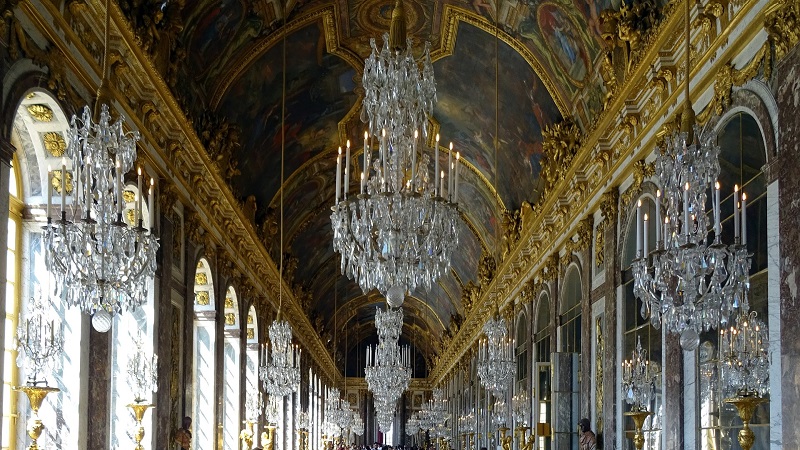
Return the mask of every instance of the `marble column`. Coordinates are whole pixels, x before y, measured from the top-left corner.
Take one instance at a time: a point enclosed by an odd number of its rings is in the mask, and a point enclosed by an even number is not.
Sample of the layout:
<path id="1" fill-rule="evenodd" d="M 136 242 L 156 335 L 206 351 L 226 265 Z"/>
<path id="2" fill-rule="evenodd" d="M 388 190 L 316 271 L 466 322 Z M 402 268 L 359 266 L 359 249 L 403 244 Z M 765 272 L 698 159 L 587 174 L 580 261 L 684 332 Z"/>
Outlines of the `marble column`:
<path id="1" fill-rule="evenodd" d="M 605 448 L 613 448 L 617 441 L 617 409 L 619 400 L 617 396 L 618 382 L 616 377 L 618 364 L 617 358 L 617 310 L 618 300 L 616 287 L 621 283 L 620 257 L 617 251 L 618 245 L 617 231 L 619 220 L 619 214 L 615 214 L 610 217 L 604 217 L 603 220 L 609 222 L 604 225 L 604 266 L 605 280 L 602 286 L 598 290 L 598 296 L 604 297 L 604 307 L 605 313 L 603 319 L 604 344 L 603 355 L 603 429 L 597 431 L 602 433 L 602 438 Z M 618 201 L 618 195 L 615 188 L 612 194 L 605 194 L 611 196 L 611 200 L 615 205 Z"/>
<path id="2" fill-rule="evenodd" d="M 684 375 L 683 352 L 679 340 L 679 335 L 675 333 L 663 333 L 665 354 L 662 375 L 664 382 L 664 393 L 663 398 L 664 418 L 662 436 L 664 443 L 663 450 L 684 450 L 684 387 L 683 383 Z"/>
<path id="3" fill-rule="evenodd" d="M 88 424 L 87 449 L 99 449 L 108 448 L 110 441 L 111 381 L 111 354 L 113 330 L 103 333 L 97 331 L 87 322 L 89 329 L 88 373 L 92 375 L 88 377 L 88 405 L 92 405 L 88 409 Z"/>
<path id="4" fill-rule="evenodd" d="M 176 380 L 180 380 L 180 367 L 174 367 L 173 354 L 173 346 L 180 346 L 180 342 L 174 340 L 173 331 L 173 324 L 181 318 L 173 316 L 174 310 L 171 299 L 171 288 L 173 256 L 172 247 L 172 223 L 162 215 L 159 218 L 159 232 L 160 248 L 157 255 L 157 268 L 155 276 L 155 310 L 154 327 L 156 334 L 156 354 L 160 356 L 158 370 L 159 389 L 155 395 L 155 428 L 153 432 L 156 448 L 169 447 L 172 431 L 180 427 L 181 414 L 171 410 L 174 405 L 173 396 L 179 395 L 179 386 L 173 386 L 173 372 L 178 371 Z"/>
<path id="5" fill-rule="evenodd" d="M 0 193 L 4 193 L 0 197 L 0 223 L 4 224 L 7 231 L 7 224 L 9 214 L 9 197 L 8 193 L 10 176 L 12 176 L 10 165 L 15 149 L 6 138 L 0 137 Z M 5 326 L 6 320 L 0 326 L 0 342 L 6 342 L 6 333 L 13 333 L 13 330 L 5 330 Z M 2 232 L 0 235 L 0 248 L 7 248 L 7 232 Z M 7 262 L 5 257 L 0 258 L 0 273 L 5 274 L 7 269 Z M 0 283 L 0 298 L 6 299 L 6 282 Z M 5 300 L 0 303 L 0 317 L 6 317 Z M 0 357 L 0 373 L 5 373 L 8 369 L 4 367 L 5 359 Z M 3 404 L 3 393 L 0 389 L 0 404 Z M 0 429 L 0 433 L 4 430 Z"/>
<path id="6" fill-rule="evenodd" d="M 797 338 L 800 333 L 800 292 L 800 227 L 797 226 L 800 215 L 800 203 L 798 199 L 800 192 L 800 145 L 800 97 L 800 47 L 795 47 L 779 64 L 776 71 L 778 122 L 780 140 L 777 169 L 780 188 L 779 197 L 779 218 L 781 234 L 779 248 L 781 258 L 780 281 L 780 320 L 781 370 L 782 416 L 788 418 L 797 417 L 797 412 L 800 408 L 800 342 Z M 795 444 L 800 442 L 800 427 L 788 422 L 783 428 L 782 442 Z"/>
<path id="7" fill-rule="evenodd" d="M 580 392 L 580 418 L 591 418 L 591 406 L 592 396 L 591 389 L 592 385 L 591 380 L 593 376 L 592 351 L 593 323 L 591 289 L 592 284 L 591 249 L 591 244 L 588 248 L 581 251 L 580 258 L 583 262 L 581 265 L 581 287 L 582 291 L 581 302 L 581 361 L 580 361 L 582 377 L 579 388 Z"/>

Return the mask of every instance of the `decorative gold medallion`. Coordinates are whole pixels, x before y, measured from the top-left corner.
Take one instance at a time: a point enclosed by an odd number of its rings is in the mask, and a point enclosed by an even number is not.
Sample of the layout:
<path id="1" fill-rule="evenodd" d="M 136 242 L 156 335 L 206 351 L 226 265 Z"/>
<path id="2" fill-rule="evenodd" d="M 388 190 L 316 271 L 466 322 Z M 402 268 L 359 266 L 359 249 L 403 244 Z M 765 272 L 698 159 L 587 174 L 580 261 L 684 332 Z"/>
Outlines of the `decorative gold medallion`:
<path id="1" fill-rule="evenodd" d="M 206 306 L 210 305 L 210 301 L 209 292 L 207 291 L 199 291 L 195 293 L 195 303 L 198 305 L 202 306 Z"/>
<path id="2" fill-rule="evenodd" d="M 37 121 L 42 122 L 51 122 L 53 118 L 53 111 L 48 106 L 41 104 L 34 104 L 26 106 L 26 108 L 31 116 Z"/>
<path id="3" fill-rule="evenodd" d="M 224 307 L 227 309 L 233 309 L 234 307 L 234 305 L 232 297 L 228 296 L 226 296 L 224 303 Z"/>
<path id="4" fill-rule="evenodd" d="M 42 135 L 42 137 L 45 148 L 50 155 L 54 157 L 62 157 L 65 153 L 66 147 L 66 143 L 61 133 L 57 132 L 47 132 Z"/>
<path id="5" fill-rule="evenodd" d="M 254 339 L 255 339 L 255 332 L 254 328 L 247 328 L 246 335 L 247 339 L 251 340 Z"/>
<path id="6" fill-rule="evenodd" d="M 226 313 L 225 316 L 225 325 L 235 325 L 236 322 L 234 313 Z"/>
<path id="7" fill-rule="evenodd" d="M 254 322 L 254 318 L 252 314 L 248 314 L 247 319 L 247 324 L 253 324 Z"/>
<path id="8" fill-rule="evenodd" d="M 136 195 L 133 191 L 129 190 L 125 190 L 124 192 L 123 190 L 123 198 L 124 202 L 129 203 L 133 203 L 136 199 Z"/>
<path id="9" fill-rule="evenodd" d="M 208 283 L 208 279 L 207 274 L 201 272 L 197 272 L 195 276 L 195 285 L 207 285 Z"/>

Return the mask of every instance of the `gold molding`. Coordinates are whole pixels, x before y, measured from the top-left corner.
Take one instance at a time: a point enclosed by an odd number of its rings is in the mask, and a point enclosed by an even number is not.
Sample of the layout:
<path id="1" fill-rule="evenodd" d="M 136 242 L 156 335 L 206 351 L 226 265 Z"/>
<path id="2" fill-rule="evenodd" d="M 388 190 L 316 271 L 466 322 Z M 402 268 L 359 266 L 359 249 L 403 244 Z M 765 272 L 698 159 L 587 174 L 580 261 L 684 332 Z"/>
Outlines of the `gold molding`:
<path id="1" fill-rule="evenodd" d="M 38 122 L 52 122 L 54 114 L 51 108 L 44 104 L 31 104 L 26 106 L 26 108 L 31 117 Z"/>

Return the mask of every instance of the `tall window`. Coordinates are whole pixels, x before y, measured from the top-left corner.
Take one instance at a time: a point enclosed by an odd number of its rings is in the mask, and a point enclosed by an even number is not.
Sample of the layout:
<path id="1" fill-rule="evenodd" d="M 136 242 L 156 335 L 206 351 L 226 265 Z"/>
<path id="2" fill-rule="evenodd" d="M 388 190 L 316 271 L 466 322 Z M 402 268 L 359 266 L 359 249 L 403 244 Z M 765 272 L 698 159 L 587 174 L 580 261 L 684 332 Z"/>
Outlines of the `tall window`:
<path id="1" fill-rule="evenodd" d="M 577 265 L 573 264 L 567 270 L 564 282 L 564 289 L 562 294 L 561 309 L 561 318 L 562 322 L 561 331 L 561 351 L 571 353 L 581 353 L 581 301 L 582 297 L 581 276 Z"/>
<path id="2" fill-rule="evenodd" d="M 195 314 L 194 325 L 194 348 L 192 412 L 193 420 L 192 424 L 193 446 L 197 448 L 213 448 L 216 429 L 215 411 L 216 400 L 215 395 L 215 348 L 216 343 L 215 324 L 215 310 L 214 287 L 208 260 L 202 259 L 198 262 L 195 276 L 194 295 L 194 310 Z"/>
<path id="3" fill-rule="evenodd" d="M 17 324 L 19 299 L 20 297 L 21 235 L 20 231 L 23 205 L 18 196 L 18 182 L 19 174 L 17 170 L 17 165 L 12 162 L 9 185 L 9 216 L 7 224 L 7 259 L 6 294 L 5 305 L 6 311 L 5 326 L 3 390 L 2 445 L 2 449 L 16 448 L 12 445 L 14 443 L 16 431 L 16 394 L 11 388 L 18 384 L 15 361 L 17 356 L 16 345 L 14 338 Z"/>
<path id="4" fill-rule="evenodd" d="M 223 403 L 224 407 L 223 418 L 223 449 L 232 450 L 239 448 L 240 412 L 240 335 L 238 301 L 236 293 L 233 287 L 229 287 L 224 302 L 224 335 L 223 358 Z"/>
<path id="5" fill-rule="evenodd" d="M 146 303 L 141 307 L 131 312 L 116 315 L 112 329 L 113 339 L 112 349 L 111 408 L 111 448 L 122 448 L 133 444 L 132 436 L 135 423 L 131 414 L 131 410 L 126 406 L 135 400 L 133 390 L 129 382 L 127 371 L 128 363 L 137 349 L 134 344 L 140 337 L 143 341 L 145 354 L 152 355 L 154 351 L 154 287 L 153 280 L 148 280 L 148 297 Z M 126 212 L 123 217 L 130 227 L 134 225 L 133 220 L 135 205 L 132 200 L 125 206 Z M 147 429 L 153 429 L 154 418 L 152 413 L 146 413 L 144 420 Z M 143 217 L 146 224 L 149 219 L 150 209 L 149 205 L 143 204 Z M 139 195 L 135 186 L 130 185 L 125 187 L 126 192 L 134 193 L 133 198 Z M 153 439 L 154 432 L 145 438 Z"/>
<path id="6" fill-rule="evenodd" d="M 733 243 L 734 237 L 732 192 L 734 184 L 738 184 L 747 195 L 747 245 L 752 257 L 750 276 L 750 309 L 756 312 L 762 321 L 767 322 L 767 218 L 766 179 L 761 169 L 766 163 L 764 140 L 757 122 L 753 117 L 745 113 L 737 113 L 726 122 L 717 135 L 720 152 L 720 178 L 721 190 L 728 196 L 721 201 L 723 226 L 722 237 L 723 243 Z M 719 337 L 718 330 L 702 333 L 698 357 L 699 390 L 695 407 L 700 417 L 700 443 L 702 449 L 739 448 L 737 434 L 741 423 L 735 408 L 723 401 L 725 397 L 717 364 L 719 359 Z M 755 436 L 754 448 L 769 448 L 769 408 L 764 404 L 756 409 L 751 425 Z"/>
<path id="7" fill-rule="evenodd" d="M 525 314 L 523 311 L 518 317 L 516 323 L 516 345 L 517 367 L 517 374 L 518 390 L 523 388 L 527 390 L 528 370 L 528 354 L 527 350 L 528 342 L 528 336 L 527 319 Z"/>
<path id="8" fill-rule="evenodd" d="M 535 423 L 552 424 L 551 402 L 551 369 L 550 365 L 551 351 L 551 325 L 550 302 L 549 296 L 546 292 L 542 292 L 537 302 L 534 341 L 535 358 L 534 385 L 535 409 L 532 427 L 536 427 Z M 551 440 L 550 436 L 538 436 L 537 441 L 537 447 L 541 450 L 550 448 Z"/>
<path id="9" fill-rule="evenodd" d="M 653 367 L 660 368 L 663 360 L 662 341 L 662 331 L 654 328 L 650 323 L 649 318 L 643 318 L 641 314 L 642 302 L 633 295 L 632 262 L 635 258 L 636 246 L 636 220 L 630 220 L 627 228 L 622 265 L 623 296 L 621 314 L 623 336 L 622 341 L 622 360 L 630 360 L 639 338 Z M 645 449 L 661 449 L 661 430 L 663 417 L 662 388 L 661 376 L 655 380 L 655 397 L 647 409 L 654 414 L 646 419 L 643 427 L 645 439 Z M 655 204 L 652 198 L 648 196 L 644 196 L 639 199 L 642 203 L 642 211 L 650 217 L 655 215 Z M 648 234 L 648 251 L 655 250 L 655 220 L 648 220 L 648 227 L 644 232 Z M 625 433 L 635 432 L 632 420 L 624 418 L 623 425 Z M 623 405 L 623 412 L 630 411 L 630 406 L 625 401 L 625 392 L 621 392 L 620 398 Z M 623 449 L 634 449 L 631 439 L 623 439 Z M 635 218 L 635 213 L 629 215 Z M 639 205 L 636 201 L 634 208 Z"/>

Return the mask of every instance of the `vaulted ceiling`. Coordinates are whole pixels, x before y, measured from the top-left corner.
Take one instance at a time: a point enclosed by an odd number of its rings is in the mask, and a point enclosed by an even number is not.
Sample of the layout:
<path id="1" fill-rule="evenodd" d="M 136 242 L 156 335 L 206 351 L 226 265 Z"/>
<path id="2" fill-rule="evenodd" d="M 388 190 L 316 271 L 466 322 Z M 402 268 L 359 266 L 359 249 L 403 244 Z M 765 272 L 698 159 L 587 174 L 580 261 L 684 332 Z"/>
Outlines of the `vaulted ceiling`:
<path id="1" fill-rule="evenodd" d="M 289 1 L 285 21 L 280 0 L 201 0 L 181 11 L 183 28 L 179 36 L 186 53 L 175 89 L 209 148 L 221 143 L 208 142 L 213 130 L 226 129 L 227 154 L 211 155 L 224 161 L 231 188 L 264 236 L 274 259 L 285 257 L 288 281 L 307 298 L 307 312 L 324 340 L 336 339 L 339 349 L 348 352 L 369 338 L 375 307 L 383 302 L 376 292 L 363 293 L 357 285 L 339 274 L 339 255 L 333 252 L 330 213 L 334 193 L 335 151 L 347 138 L 358 143 L 365 126 L 359 121 L 362 70 L 371 40 L 388 31 L 394 0 Z M 409 34 L 416 42 L 431 41 L 439 100 L 433 115 L 434 132 L 441 133 L 443 149 L 451 140 L 466 162 L 462 177 L 458 251 L 452 259 L 452 269 L 429 293 L 418 289 L 405 304 L 406 337 L 429 361 L 439 350 L 441 334 L 464 314 L 460 296 L 464 285 L 476 279 L 481 253 L 495 251 L 499 231 L 498 212 L 536 202 L 540 194 L 541 129 L 570 115 L 581 124 L 591 121 L 601 106 L 600 80 L 594 68 L 601 49 L 599 14 L 604 9 L 617 8 L 616 1 L 452 0 L 432 2 L 405 0 Z M 286 95 L 284 180 L 281 186 L 281 99 Z M 282 195 L 284 218 L 284 252 L 280 251 L 279 213 Z M 286 85 L 282 87 L 284 32 L 286 48 Z M 500 143 L 496 158 L 492 143 L 496 133 Z"/>

